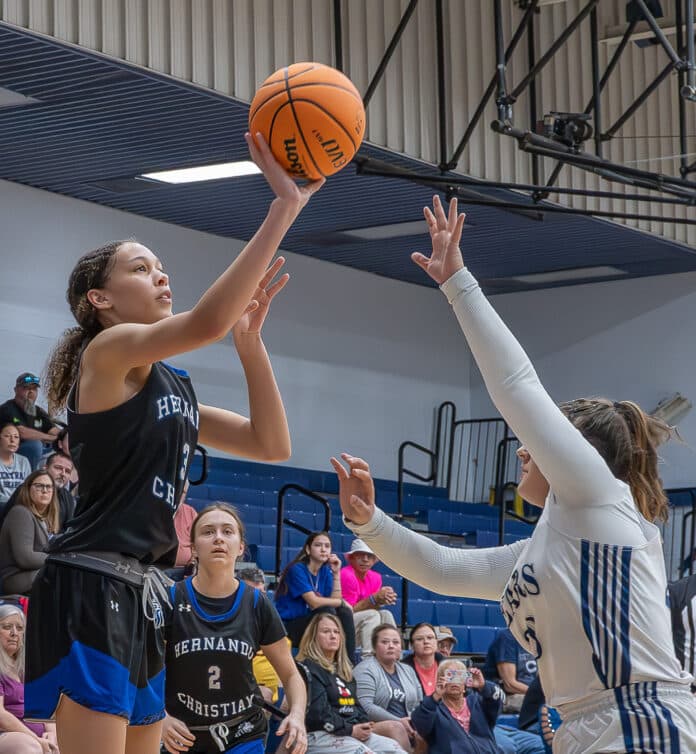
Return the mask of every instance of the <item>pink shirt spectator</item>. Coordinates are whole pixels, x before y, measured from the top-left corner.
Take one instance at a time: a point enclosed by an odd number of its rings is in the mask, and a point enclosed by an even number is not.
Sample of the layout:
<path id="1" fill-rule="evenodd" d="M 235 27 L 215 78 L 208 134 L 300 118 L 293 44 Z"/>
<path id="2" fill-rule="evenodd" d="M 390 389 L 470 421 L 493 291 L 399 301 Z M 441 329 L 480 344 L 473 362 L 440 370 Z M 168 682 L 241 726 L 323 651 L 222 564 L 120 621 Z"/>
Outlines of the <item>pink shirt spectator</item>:
<path id="1" fill-rule="evenodd" d="M 352 606 L 362 600 L 367 599 L 382 588 L 382 578 L 380 574 L 372 570 L 367 571 L 363 579 L 359 578 L 352 566 L 349 565 L 341 569 L 340 576 L 343 599 Z"/>
<path id="2" fill-rule="evenodd" d="M 174 523 L 179 545 L 177 552 L 175 565 L 178 567 L 186 566 L 191 560 L 192 556 L 190 535 L 192 524 L 197 515 L 196 509 L 182 501 L 174 515 Z"/>

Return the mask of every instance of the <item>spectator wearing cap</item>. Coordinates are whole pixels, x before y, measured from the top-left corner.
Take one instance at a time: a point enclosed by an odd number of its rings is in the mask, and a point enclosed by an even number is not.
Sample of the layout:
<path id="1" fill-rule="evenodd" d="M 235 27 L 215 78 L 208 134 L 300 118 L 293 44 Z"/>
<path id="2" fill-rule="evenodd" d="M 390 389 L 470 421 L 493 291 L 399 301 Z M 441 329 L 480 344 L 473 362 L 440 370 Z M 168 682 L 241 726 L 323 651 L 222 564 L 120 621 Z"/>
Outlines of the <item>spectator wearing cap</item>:
<path id="1" fill-rule="evenodd" d="M 355 538 L 349 551 L 345 555 L 348 565 L 342 568 L 340 573 L 341 587 L 343 598 L 353 610 L 356 639 L 356 644 L 361 648 L 362 658 L 373 654 L 372 638 L 373 632 L 380 624 L 396 625 L 393 615 L 385 607 L 396 603 L 397 595 L 391 587 L 382 585 L 382 579 L 380 574 L 372 570 L 378 559 L 364 541 Z"/>
<path id="2" fill-rule="evenodd" d="M 439 653 L 446 657 L 450 657 L 457 642 L 457 639 L 450 628 L 445 626 L 436 626 L 435 631 Z"/>
<path id="3" fill-rule="evenodd" d="M 38 469 L 44 450 L 44 444 L 51 445 L 59 433 L 59 429 L 51 419 L 45 410 L 36 405 L 36 400 L 40 383 L 39 377 L 29 372 L 24 372 L 17 377 L 14 390 L 16 396 L 0 405 L 0 424 L 11 423 L 17 427 L 20 435 L 20 445 L 17 452 L 29 460 L 32 470 Z"/>

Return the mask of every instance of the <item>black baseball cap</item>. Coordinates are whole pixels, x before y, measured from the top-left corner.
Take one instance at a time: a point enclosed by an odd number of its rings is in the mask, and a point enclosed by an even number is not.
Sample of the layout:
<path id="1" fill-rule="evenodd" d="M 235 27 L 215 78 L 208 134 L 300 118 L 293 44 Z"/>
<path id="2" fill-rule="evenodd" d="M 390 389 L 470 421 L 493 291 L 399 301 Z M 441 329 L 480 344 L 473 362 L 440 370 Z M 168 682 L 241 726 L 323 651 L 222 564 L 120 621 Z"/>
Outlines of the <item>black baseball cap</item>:
<path id="1" fill-rule="evenodd" d="M 32 386 L 40 387 L 40 380 L 37 376 L 32 373 L 24 372 L 18 376 L 16 380 L 15 387 L 21 387 Z"/>

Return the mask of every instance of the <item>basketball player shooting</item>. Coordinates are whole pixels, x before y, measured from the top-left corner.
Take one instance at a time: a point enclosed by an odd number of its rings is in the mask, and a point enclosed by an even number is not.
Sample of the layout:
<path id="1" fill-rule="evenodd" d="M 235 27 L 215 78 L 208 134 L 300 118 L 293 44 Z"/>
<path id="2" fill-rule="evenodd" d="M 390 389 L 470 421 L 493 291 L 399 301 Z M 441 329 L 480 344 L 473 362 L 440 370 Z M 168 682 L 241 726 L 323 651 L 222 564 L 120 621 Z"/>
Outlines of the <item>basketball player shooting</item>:
<path id="1" fill-rule="evenodd" d="M 68 300 L 78 326 L 66 332 L 47 365 L 51 411 L 67 406 L 71 447 L 80 476 L 80 503 L 69 528 L 50 542 L 48 559 L 33 583 L 27 631 L 26 717 L 56 721 L 59 748 L 70 754 L 155 754 L 159 751 L 164 704 L 163 642 L 162 627 L 167 592 L 159 567 L 173 566 L 177 543 L 173 519 L 197 441 L 235 455 L 261 460 L 284 460 L 290 455 L 290 440 L 284 408 L 260 333 L 272 299 L 287 282 L 288 275 L 272 282 L 284 262 L 271 262 L 284 236 L 323 179 L 299 187 L 273 157 L 263 139 L 246 136 L 250 151 L 276 196 L 258 232 L 190 311 L 173 315 L 169 279 L 158 256 L 136 241 L 114 242 L 80 258 L 69 279 Z M 164 363 L 165 359 L 219 341 L 232 329 L 248 385 L 250 417 L 198 403 L 187 374 Z"/>

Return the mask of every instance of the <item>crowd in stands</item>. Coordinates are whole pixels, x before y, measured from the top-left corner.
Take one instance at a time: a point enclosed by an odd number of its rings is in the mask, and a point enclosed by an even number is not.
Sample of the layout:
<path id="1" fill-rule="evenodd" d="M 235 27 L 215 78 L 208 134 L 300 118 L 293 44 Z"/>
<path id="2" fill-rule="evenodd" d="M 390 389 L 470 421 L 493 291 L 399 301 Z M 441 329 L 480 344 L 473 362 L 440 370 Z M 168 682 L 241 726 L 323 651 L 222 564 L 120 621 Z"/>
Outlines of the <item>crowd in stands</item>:
<path id="1" fill-rule="evenodd" d="M 557 713 L 546 705 L 534 657 L 524 650 L 507 629 L 498 631 L 484 661 L 476 666 L 469 657 L 457 654 L 457 638 L 450 628 L 421 622 L 409 629 L 409 651 L 404 650 L 404 636 L 389 608 L 397 603 L 397 594 L 374 569 L 379 559 L 365 542 L 355 538 L 343 559 L 335 552 L 328 532 L 311 532 L 295 557 L 285 566 L 271 596 L 308 687 L 306 722 L 309 754 L 534 754 L 550 751 L 554 731 L 560 723 Z M 49 539 L 66 528 L 75 513 L 79 482 L 65 432 L 36 403 L 39 378 L 28 372 L 17 377 L 14 397 L 0 406 L 0 595 L 0 673 L 0 753 L 58 752 L 54 726 L 23 721 L 24 606 L 34 578 L 44 562 Z M 179 544 L 175 567 L 167 573 L 179 581 L 196 571 L 191 529 L 198 511 L 186 502 L 187 483 L 174 518 Z M 267 709 L 283 709 L 284 688 L 272 662 L 259 650 L 253 660 L 253 673 Z M 241 567 L 236 577 L 254 590 L 266 591 L 266 576 L 258 567 Z M 516 715 L 501 722 L 500 715 Z"/>

